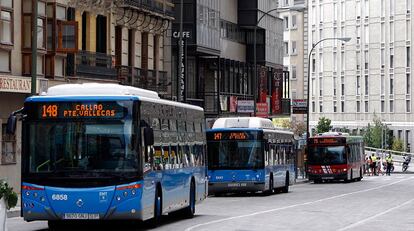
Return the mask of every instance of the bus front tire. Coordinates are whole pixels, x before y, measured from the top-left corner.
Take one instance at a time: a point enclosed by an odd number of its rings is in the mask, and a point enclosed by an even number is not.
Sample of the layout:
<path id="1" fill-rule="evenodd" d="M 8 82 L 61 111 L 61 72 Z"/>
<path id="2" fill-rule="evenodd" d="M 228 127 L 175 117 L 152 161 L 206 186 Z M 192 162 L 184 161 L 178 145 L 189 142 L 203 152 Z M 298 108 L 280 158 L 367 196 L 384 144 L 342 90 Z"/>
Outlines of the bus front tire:
<path id="1" fill-rule="evenodd" d="M 283 194 L 284 193 L 288 193 L 289 191 L 289 173 L 286 173 L 286 176 L 285 185 L 282 189 Z"/>
<path id="2" fill-rule="evenodd" d="M 274 193 L 274 186 L 273 179 L 273 175 L 271 175 L 269 181 L 269 190 L 265 193 L 268 195 L 270 195 Z"/>
<path id="3" fill-rule="evenodd" d="M 195 207 L 196 199 L 195 201 L 196 193 L 196 192 L 194 180 L 192 180 L 191 183 L 190 189 L 189 202 L 189 206 L 185 208 L 184 207 L 183 214 L 185 218 L 193 218 L 195 213 Z"/>
<path id="4" fill-rule="evenodd" d="M 148 225 L 149 223 L 150 228 L 156 228 L 159 224 L 161 220 L 162 212 L 162 198 L 161 191 L 158 186 L 157 188 L 156 186 L 154 205 L 154 216 L 153 218 L 149 220 Z"/>

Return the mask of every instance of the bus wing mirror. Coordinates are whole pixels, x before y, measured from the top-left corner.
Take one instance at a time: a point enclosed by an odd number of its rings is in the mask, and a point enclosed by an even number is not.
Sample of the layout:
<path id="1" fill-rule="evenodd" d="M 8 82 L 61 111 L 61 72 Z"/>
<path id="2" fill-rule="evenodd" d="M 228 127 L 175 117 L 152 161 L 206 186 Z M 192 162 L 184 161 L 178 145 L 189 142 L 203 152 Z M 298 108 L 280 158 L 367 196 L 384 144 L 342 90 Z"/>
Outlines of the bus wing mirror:
<path id="1" fill-rule="evenodd" d="M 145 146 L 152 146 L 154 143 L 154 132 L 152 128 L 148 127 L 147 126 L 144 130 L 144 142 Z"/>
<path id="2" fill-rule="evenodd" d="M 11 114 L 8 119 L 6 129 L 6 134 L 13 134 L 11 135 L 15 134 L 17 121 L 17 116 L 13 114 Z"/>

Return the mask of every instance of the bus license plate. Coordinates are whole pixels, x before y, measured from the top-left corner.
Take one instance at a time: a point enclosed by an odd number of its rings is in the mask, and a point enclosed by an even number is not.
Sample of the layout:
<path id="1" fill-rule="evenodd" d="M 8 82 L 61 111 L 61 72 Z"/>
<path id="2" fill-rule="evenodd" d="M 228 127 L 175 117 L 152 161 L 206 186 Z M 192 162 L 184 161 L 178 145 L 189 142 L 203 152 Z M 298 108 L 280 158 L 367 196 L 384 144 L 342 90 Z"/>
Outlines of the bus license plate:
<path id="1" fill-rule="evenodd" d="M 69 220 L 73 219 L 78 220 L 94 220 L 99 219 L 99 214 L 95 214 L 81 213 L 65 213 L 64 215 L 64 219 L 68 219 Z"/>
<path id="2" fill-rule="evenodd" d="M 247 183 L 230 183 L 229 182 L 228 187 L 246 187 L 247 185 Z"/>

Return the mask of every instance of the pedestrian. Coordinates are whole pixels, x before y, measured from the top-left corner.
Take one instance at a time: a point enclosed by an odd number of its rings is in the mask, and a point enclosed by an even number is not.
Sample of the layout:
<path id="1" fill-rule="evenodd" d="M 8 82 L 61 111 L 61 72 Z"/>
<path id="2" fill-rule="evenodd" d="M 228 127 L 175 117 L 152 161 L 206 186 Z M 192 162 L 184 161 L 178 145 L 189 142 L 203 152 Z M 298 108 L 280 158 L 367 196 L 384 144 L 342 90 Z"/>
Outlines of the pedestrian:
<path id="1" fill-rule="evenodd" d="M 381 157 L 377 157 L 376 165 L 377 169 L 377 175 L 384 175 L 384 171 L 383 173 L 381 166 L 382 167 L 381 161 Z"/>
<path id="2" fill-rule="evenodd" d="M 376 162 L 377 158 L 374 153 L 372 153 L 371 158 L 372 163 L 371 170 L 372 168 L 372 173 L 374 176 L 377 175 L 376 168 Z"/>
<path id="3" fill-rule="evenodd" d="M 390 176 L 391 170 L 393 164 L 393 160 L 391 154 L 388 154 L 387 158 L 386 156 L 386 160 L 387 166 L 386 175 Z"/>

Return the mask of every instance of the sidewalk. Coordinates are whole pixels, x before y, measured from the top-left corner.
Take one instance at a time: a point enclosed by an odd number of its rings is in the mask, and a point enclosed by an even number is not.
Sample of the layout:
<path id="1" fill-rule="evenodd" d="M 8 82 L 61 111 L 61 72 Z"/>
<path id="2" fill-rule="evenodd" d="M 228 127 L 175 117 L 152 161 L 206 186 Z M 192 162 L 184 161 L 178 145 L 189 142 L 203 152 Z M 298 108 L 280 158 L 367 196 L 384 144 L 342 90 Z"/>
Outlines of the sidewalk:
<path id="1" fill-rule="evenodd" d="M 20 206 L 18 207 L 12 208 L 11 210 L 7 211 L 7 218 L 11 218 L 18 217 L 20 216 L 20 212 L 21 208 Z"/>

